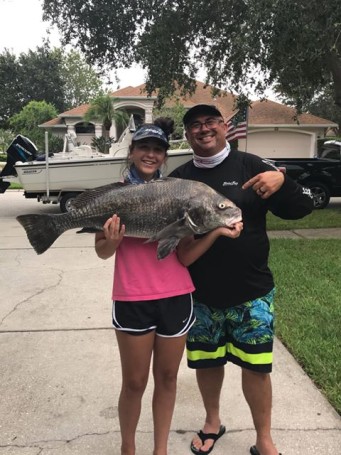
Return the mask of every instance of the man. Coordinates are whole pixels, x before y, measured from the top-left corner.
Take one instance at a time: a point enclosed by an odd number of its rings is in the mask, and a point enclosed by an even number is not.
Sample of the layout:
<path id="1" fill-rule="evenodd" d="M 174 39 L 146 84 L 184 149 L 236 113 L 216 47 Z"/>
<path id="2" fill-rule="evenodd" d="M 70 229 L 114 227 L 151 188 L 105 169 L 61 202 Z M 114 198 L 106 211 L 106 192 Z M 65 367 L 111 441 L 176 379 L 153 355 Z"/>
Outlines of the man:
<path id="1" fill-rule="evenodd" d="M 189 268 L 196 290 L 194 294 L 196 321 L 189 334 L 187 343 L 188 365 L 196 370 L 198 384 L 206 412 L 205 426 L 191 442 L 191 451 L 196 454 L 206 454 L 211 452 L 217 439 L 225 433 L 225 427 L 221 424 L 219 412 L 219 400 L 224 377 L 224 365 L 229 361 L 241 367 L 243 392 L 251 411 L 257 435 L 256 444 L 249 449 L 252 455 L 279 455 L 271 437 L 271 416 L 272 396 L 270 374 L 272 367 L 273 329 L 273 307 L 274 285 L 272 274 L 268 266 L 269 242 L 266 232 L 266 214 L 268 210 L 284 219 L 298 219 L 312 212 L 313 204 L 309 190 L 304 189 L 275 168 L 266 160 L 251 154 L 232 150 L 226 140 L 227 126 L 219 110 L 210 105 L 196 105 L 187 112 L 183 119 L 187 139 L 194 152 L 193 159 L 172 172 L 173 177 L 196 180 L 206 183 L 233 201 L 242 210 L 243 230 L 239 238 L 235 239 L 220 237 L 200 256 L 202 249 L 195 255 L 195 238 L 188 241 L 189 256 L 183 255 L 180 259 Z"/>

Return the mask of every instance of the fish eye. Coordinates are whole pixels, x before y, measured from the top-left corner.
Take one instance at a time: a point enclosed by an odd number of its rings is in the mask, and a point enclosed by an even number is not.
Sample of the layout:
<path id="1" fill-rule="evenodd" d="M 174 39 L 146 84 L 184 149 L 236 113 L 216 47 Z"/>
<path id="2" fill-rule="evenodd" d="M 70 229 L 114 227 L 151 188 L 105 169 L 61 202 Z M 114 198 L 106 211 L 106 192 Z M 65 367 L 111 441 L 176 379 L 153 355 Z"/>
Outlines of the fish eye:
<path id="1" fill-rule="evenodd" d="M 218 204 L 218 208 L 221 209 L 225 209 L 227 207 L 225 203 L 222 202 Z"/>

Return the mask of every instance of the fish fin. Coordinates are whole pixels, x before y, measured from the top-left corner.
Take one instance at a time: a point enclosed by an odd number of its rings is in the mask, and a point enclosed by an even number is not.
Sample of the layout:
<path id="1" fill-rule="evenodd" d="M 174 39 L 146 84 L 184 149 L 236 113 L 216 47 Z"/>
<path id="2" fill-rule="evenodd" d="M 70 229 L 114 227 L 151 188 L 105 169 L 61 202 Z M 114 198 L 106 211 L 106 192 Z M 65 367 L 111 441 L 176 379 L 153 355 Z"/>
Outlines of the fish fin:
<path id="1" fill-rule="evenodd" d="M 104 230 L 102 229 L 89 227 L 85 227 L 81 229 L 82 230 L 76 231 L 76 234 L 88 233 L 94 233 L 101 232 Z"/>
<path id="2" fill-rule="evenodd" d="M 200 227 L 196 225 L 187 212 L 186 212 L 183 217 L 176 221 L 168 225 L 164 228 L 148 239 L 147 243 L 148 242 L 158 241 L 174 237 L 179 239 L 193 233 L 201 233 Z"/>
<path id="3" fill-rule="evenodd" d="M 175 250 L 180 239 L 175 237 L 170 237 L 172 238 L 163 239 L 158 242 L 157 252 L 157 256 L 158 260 L 163 259 L 173 252 Z"/>
<path id="4" fill-rule="evenodd" d="M 65 230 L 65 228 L 58 228 L 54 220 L 54 217 L 59 215 L 37 214 L 30 214 L 26 215 L 21 215 L 16 217 L 17 221 L 23 226 L 26 232 L 29 241 L 32 246 L 37 254 L 41 254 L 45 252 Z"/>
<path id="5" fill-rule="evenodd" d="M 102 194 L 110 190 L 117 188 L 117 189 L 128 185 L 128 183 L 124 182 L 117 182 L 101 186 L 93 189 L 87 190 L 82 193 L 79 194 L 72 202 L 72 207 L 75 209 L 79 209 L 81 208 L 88 203 L 97 198 Z"/>
<path id="6" fill-rule="evenodd" d="M 176 237 L 180 238 L 186 235 L 189 235 L 191 231 L 190 231 L 185 223 L 186 219 L 185 217 L 182 218 L 168 225 L 164 228 L 159 231 L 154 235 L 147 240 L 148 244 L 150 242 L 156 241 L 165 240 L 169 238 Z"/>

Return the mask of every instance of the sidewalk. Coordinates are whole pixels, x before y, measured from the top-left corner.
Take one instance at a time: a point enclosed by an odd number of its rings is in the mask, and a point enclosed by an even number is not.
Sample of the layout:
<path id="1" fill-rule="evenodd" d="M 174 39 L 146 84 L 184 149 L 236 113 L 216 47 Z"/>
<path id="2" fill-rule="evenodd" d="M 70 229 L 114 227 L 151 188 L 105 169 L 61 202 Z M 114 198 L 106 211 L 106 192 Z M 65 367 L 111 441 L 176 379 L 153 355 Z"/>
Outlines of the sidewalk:
<path id="1" fill-rule="evenodd" d="M 113 261 L 101 261 L 95 256 L 92 235 L 77 235 L 71 231 L 62 235 L 51 249 L 39 256 L 34 253 L 27 240 L 24 231 L 11 214 L 6 217 L 0 205 L 0 287 L 1 291 L 0 328 L 0 455 L 119 455 L 120 436 L 117 409 L 117 401 L 121 382 L 118 349 L 110 321 L 111 309 L 110 295 Z M 282 455 L 339 455 L 341 446 L 341 419 L 332 408 L 281 343 L 276 339 L 273 379 L 273 436 Z M 242 394 L 239 368 L 231 365 L 226 368 L 226 375 L 222 398 L 221 416 L 229 432 L 218 441 L 212 455 L 246 455 L 255 438 L 251 416 Z M 203 410 L 193 371 L 188 369 L 184 357 L 179 374 L 177 403 L 170 438 L 169 455 L 190 455 L 189 445 L 193 432 L 199 430 L 203 423 Z M 151 410 L 152 378 L 150 378 L 145 397 L 137 437 L 137 455 L 151 455 L 153 435 Z M 298 238 L 317 234 L 301 231 L 289 232 Z M 7 214 L 16 211 L 11 200 Z M 319 236 L 333 234 L 324 230 L 319 232 Z M 341 229 L 332 233 L 341 239 Z"/>
<path id="2" fill-rule="evenodd" d="M 270 239 L 273 238 L 278 238 L 301 239 L 341 239 L 341 228 L 322 228 L 318 229 L 302 229 L 288 230 L 272 231 L 268 231 L 268 235 Z"/>

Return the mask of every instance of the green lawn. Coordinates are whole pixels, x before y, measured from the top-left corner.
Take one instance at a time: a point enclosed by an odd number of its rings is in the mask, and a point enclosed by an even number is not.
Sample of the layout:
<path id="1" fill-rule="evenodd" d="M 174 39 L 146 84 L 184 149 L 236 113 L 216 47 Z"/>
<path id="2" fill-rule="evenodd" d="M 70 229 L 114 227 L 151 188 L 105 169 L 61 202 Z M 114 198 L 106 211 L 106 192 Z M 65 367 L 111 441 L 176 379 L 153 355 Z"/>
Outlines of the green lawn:
<path id="1" fill-rule="evenodd" d="M 22 186 L 19 184 L 15 183 L 11 183 L 8 189 L 10 190 L 11 189 L 22 189 Z"/>
<path id="2" fill-rule="evenodd" d="M 293 229 L 306 228 L 310 229 L 317 228 L 330 228 L 341 227 L 341 205 L 340 208 L 327 208 L 320 210 L 315 210 L 309 215 L 302 219 L 298 220 L 283 220 L 279 218 L 274 216 L 272 213 L 268 213 L 267 218 L 267 230 L 280 230 Z"/>
<path id="3" fill-rule="evenodd" d="M 276 302 L 276 334 L 327 398 L 339 414 L 341 414 L 341 338 L 340 334 L 341 324 L 341 240 L 305 240 L 271 239 L 271 245 L 270 266 L 274 274 L 277 289 Z"/>

